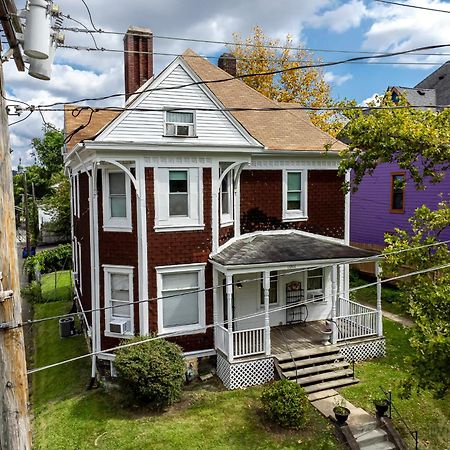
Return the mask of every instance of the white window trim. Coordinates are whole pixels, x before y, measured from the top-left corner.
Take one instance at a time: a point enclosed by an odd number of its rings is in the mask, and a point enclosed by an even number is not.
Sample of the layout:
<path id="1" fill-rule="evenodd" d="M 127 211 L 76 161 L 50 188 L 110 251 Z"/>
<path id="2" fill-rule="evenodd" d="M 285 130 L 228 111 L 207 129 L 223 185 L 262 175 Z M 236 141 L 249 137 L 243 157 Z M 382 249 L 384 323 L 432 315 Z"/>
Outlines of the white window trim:
<path id="1" fill-rule="evenodd" d="M 233 171 L 231 170 L 225 177 L 227 183 L 228 191 L 228 208 L 229 212 L 225 215 L 222 211 L 223 206 L 222 199 L 222 184 L 220 187 L 220 196 L 219 200 L 220 206 L 220 223 L 221 227 L 231 226 L 234 222 L 233 215 L 234 204 L 234 200 Z"/>
<path id="2" fill-rule="evenodd" d="M 102 169 L 103 203 L 103 231 L 132 232 L 131 204 L 131 193 L 130 180 L 127 174 L 120 170 Z M 112 218 L 111 214 L 109 196 L 109 173 L 124 173 L 125 179 L 126 207 L 126 217 L 122 218 Z"/>
<path id="3" fill-rule="evenodd" d="M 177 332 L 186 332 L 186 334 L 197 332 L 206 332 L 206 321 L 205 288 L 205 263 L 193 263 L 195 264 L 160 266 L 155 268 L 157 275 L 157 290 L 158 330 L 158 335 L 162 335 Z M 199 322 L 196 324 L 174 327 L 164 328 L 163 323 L 163 300 L 162 296 L 163 290 L 163 274 L 175 274 L 181 272 L 197 272 L 198 276 L 198 302 Z"/>
<path id="4" fill-rule="evenodd" d="M 203 205 L 203 169 L 200 167 L 156 167 L 154 170 L 154 187 L 155 209 L 155 223 L 154 228 L 156 232 L 190 231 L 195 231 L 204 230 Z M 188 201 L 189 215 L 186 217 L 169 217 L 169 171 L 184 170 L 188 172 Z M 197 172 L 198 186 L 193 181 L 193 171 Z M 163 214 L 163 207 L 167 208 L 166 215 Z M 198 200 L 192 198 L 196 194 Z M 167 182 L 162 182 L 164 178 Z M 195 216 L 199 217 L 196 220 Z"/>
<path id="5" fill-rule="evenodd" d="M 76 282 L 78 282 L 79 278 L 79 272 L 78 253 L 77 248 L 78 250 L 78 243 L 77 238 L 78 237 L 74 236 L 72 244 L 72 249 L 73 271 L 73 275 Z"/>
<path id="6" fill-rule="evenodd" d="M 179 138 L 197 138 L 196 115 L 196 110 L 176 110 L 172 109 L 169 111 L 164 111 L 164 125 L 163 135 L 164 137 Z M 186 126 L 192 125 L 192 135 L 187 136 L 174 134 L 167 134 L 167 125 L 168 123 L 176 125 Z M 169 122 L 167 119 L 167 112 L 182 113 L 189 113 L 193 114 L 193 123 L 183 122 Z"/>
<path id="7" fill-rule="evenodd" d="M 299 221 L 303 221 L 308 219 L 307 210 L 307 201 L 308 195 L 307 191 L 308 183 L 308 171 L 305 169 L 299 170 L 283 169 L 282 188 L 282 219 L 284 222 Z M 301 204 L 303 208 L 299 210 L 287 210 L 288 177 L 288 173 L 301 173 L 301 179 L 302 183 L 301 190 Z"/>
<path id="8" fill-rule="evenodd" d="M 80 206 L 79 185 L 79 175 L 78 173 L 73 175 L 72 180 L 72 205 L 73 215 L 78 218 L 80 217 Z"/>
<path id="9" fill-rule="evenodd" d="M 78 241 L 76 242 L 77 248 L 76 247 L 77 253 L 77 266 L 78 282 L 79 290 L 82 295 L 82 269 L 81 264 L 82 250 L 81 243 Z"/>
<path id="10" fill-rule="evenodd" d="M 134 337 L 134 308 L 133 279 L 134 267 L 130 266 L 112 265 L 103 265 L 104 275 L 104 292 L 105 314 L 105 326 L 104 335 L 109 337 L 130 338 Z M 113 333 L 109 331 L 109 325 L 112 319 L 112 312 L 110 295 L 111 291 L 111 283 L 110 279 L 112 274 L 129 274 L 129 289 L 130 311 L 130 331 L 123 334 L 117 333 Z"/>

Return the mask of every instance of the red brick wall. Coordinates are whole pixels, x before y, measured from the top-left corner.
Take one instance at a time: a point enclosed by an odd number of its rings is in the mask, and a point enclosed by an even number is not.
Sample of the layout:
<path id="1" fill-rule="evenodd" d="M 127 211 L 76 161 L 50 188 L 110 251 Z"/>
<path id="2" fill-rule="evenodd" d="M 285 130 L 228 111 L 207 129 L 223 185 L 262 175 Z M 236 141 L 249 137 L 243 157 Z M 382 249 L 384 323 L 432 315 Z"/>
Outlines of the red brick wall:
<path id="1" fill-rule="evenodd" d="M 148 245 L 148 262 L 149 294 L 150 298 L 157 298 L 156 274 L 155 267 L 159 266 L 196 263 L 206 263 L 211 249 L 211 169 L 203 169 L 203 181 L 204 185 L 203 196 L 205 231 L 177 232 L 154 232 L 155 217 L 154 213 L 155 209 L 154 200 L 154 173 L 152 168 L 146 168 L 147 211 Z M 172 338 L 171 340 L 181 345 L 184 351 L 190 351 L 213 348 L 213 332 L 210 328 L 206 333 L 202 333 L 185 336 L 181 338 Z M 212 290 L 205 292 L 206 304 L 206 323 L 210 325 L 213 321 L 213 307 Z M 152 332 L 157 332 L 157 304 L 154 300 L 150 305 L 150 327 Z M 212 286 L 212 270 L 208 263 L 205 273 L 205 287 Z"/>
<path id="2" fill-rule="evenodd" d="M 223 245 L 224 244 L 229 240 L 234 237 L 234 225 L 232 225 L 228 226 L 220 227 L 219 232 L 219 245 Z"/>
<path id="3" fill-rule="evenodd" d="M 291 229 L 300 229 L 306 231 L 340 238 L 344 238 L 344 221 L 345 207 L 344 196 L 341 189 L 344 178 L 337 175 L 337 171 L 327 170 L 308 170 L 308 221 L 282 223 L 282 171 L 272 170 L 243 170 L 241 177 L 241 232 L 245 233 L 260 230 Z"/>
<path id="4" fill-rule="evenodd" d="M 99 259 L 100 308 L 105 306 L 104 283 L 104 273 L 102 265 L 105 264 L 130 266 L 134 267 L 133 278 L 133 287 L 134 301 L 139 301 L 138 276 L 138 262 L 137 229 L 136 194 L 133 184 L 131 182 L 131 202 L 132 224 L 132 232 L 117 232 L 103 231 L 103 205 L 102 182 L 101 170 L 98 173 L 98 203 Z M 102 342 L 102 349 L 108 348 L 117 345 L 119 341 L 117 338 L 112 338 L 104 336 L 105 324 L 105 311 L 102 311 L 100 315 Z M 139 333 L 139 305 L 137 302 L 134 306 L 134 324 L 135 332 Z"/>

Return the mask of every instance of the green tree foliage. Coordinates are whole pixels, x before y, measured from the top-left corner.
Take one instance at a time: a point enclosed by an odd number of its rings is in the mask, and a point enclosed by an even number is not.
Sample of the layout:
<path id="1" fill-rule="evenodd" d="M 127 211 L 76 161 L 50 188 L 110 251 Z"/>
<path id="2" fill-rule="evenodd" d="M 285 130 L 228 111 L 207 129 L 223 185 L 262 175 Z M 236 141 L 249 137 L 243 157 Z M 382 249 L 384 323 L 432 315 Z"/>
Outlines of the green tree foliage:
<path id="1" fill-rule="evenodd" d="M 64 244 L 57 247 L 41 251 L 34 256 L 26 259 L 24 263 L 24 268 L 29 274 L 33 275 L 35 270 L 39 271 L 43 274 L 58 271 L 71 269 L 72 265 L 72 246 L 69 244 Z"/>
<path id="2" fill-rule="evenodd" d="M 261 396 L 261 400 L 264 412 L 269 420 L 283 427 L 287 428 L 300 429 L 304 427 L 306 423 L 306 414 L 309 403 L 304 390 L 295 382 L 288 380 L 279 380 L 267 385 L 264 389 Z"/>
<path id="3" fill-rule="evenodd" d="M 450 267 L 437 271 L 433 271 L 399 280 L 401 296 L 415 322 L 415 326 L 412 331 L 411 345 L 416 351 L 409 361 L 411 369 L 411 376 L 406 386 L 416 386 L 421 389 L 430 389 L 438 395 L 444 395 L 450 387 Z M 404 230 L 396 229 L 395 234 L 387 234 L 385 238 L 387 246 L 385 251 L 387 255 L 383 264 L 383 270 L 387 276 L 400 273 L 406 268 L 418 270 L 442 266 L 450 264 L 450 255 L 447 244 L 420 248 L 420 246 L 438 243 L 440 234 L 450 226 L 450 202 L 442 201 L 434 212 L 424 205 L 417 209 L 410 221 L 412 229 L 411 234 Z M 388 254 L 399 250 L 408 250 L 397 254 Z"/>
<path id="4" fill-rule="evenodd" d="M 298 46 L 294 48 L 292 36 L 287 35 L 284 42 L 267 37 L 260 26 L 254 26 L 253 35 L 243 40 L 238 33 L 233 34 L 234 44 L 229 46 L 229 51 L 237 58 L 237 75 L 271 72 L 282 69 L 290 69 L 299 65 L 310 65 L 321 61 L 310 52 Z M 324 78 L 324 74 L 321 69 L 312 67 L 301 70 L 288 70 L 276 75 L 257 76 L 243 78 L 244 82 L 265 96 L 278 102 L 296 103 L 300 106 L 317 107 L 327 107 L 335 105 L 347 105 L 348 101 L 335 102 L 331 97 L 331 88 Z M 343 116 L 333 111 L 311 112 L 311 121 L 320 128 L 332 135 L 336 135 L 342 128 L 346 121 Z"/>
<path id="5" fill-rule="evenodd" d="M 64 137 L 62 131 L 47 123 L 43 128 L 43 138 L 34 138 L 32 141 L 32 145 L 36 153 L 40 163 L 50 175 L 63 169 L 63 157 L 61 152 L 64 142 Z"/>
<path id="6" fill-rule="evenodd" d="M 126 344 L 147 341 L 131 347 L 122 348 L 117 351 L 114 363 L 120 384 L 125 391 L 130 394 L 135 401 L 146 404 L 156 409 L 162 409 L 178 401 L 181 396 L 185 372 L 185 366 L 181 348 L 177 345 L 162 339 L 148 340 L 148 337 L 139 336 L 125 342 Z"/>
<path id="7" fill-rule="evenodd" d="M 410 175 L 417 188 L 423 189 L 427 182 L 436 183 L 441 181 L 445 175 L 446 170 L 450 168 L 450 108 L 435 113 L 431 108 L 426 110 L 394 108 L 389 110 L 373 110 L 369 113 L 358 111 L 347 111 L 345 115 L 351 119 L 339 137 L 343 137 L 350 142 L 348 149 L 342 152 L 342 161 L 340 167 L 341 175 L 351 168 L 353 175 L 352 186 L 346 186 L 356 191 L 364 176 L 372 174 L 379 163 L 396 163 Z M 385 106 L 392 106 L 392 103 L 384 102 Z"/>

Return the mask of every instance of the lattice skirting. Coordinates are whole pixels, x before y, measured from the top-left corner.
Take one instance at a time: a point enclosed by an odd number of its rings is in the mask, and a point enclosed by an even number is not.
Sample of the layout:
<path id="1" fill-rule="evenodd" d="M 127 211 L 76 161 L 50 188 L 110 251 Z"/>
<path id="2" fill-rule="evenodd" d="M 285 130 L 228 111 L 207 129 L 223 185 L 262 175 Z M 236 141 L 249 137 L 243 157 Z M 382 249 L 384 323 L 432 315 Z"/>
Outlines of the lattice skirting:
<path id="1" fill-rule="evenodd" d="M 343 343 L 339 344 L 341 353 L 347 361 L 351 362 L 352 360 L 359 361 L 375 358 L 382 357 L 386 355 L 386 351 L 385 338 L 384 337 L 376 339 L 373 339 L 366 341 L 354 343 Z"/>
<path id="2" fill-rule="evenodd" d="M 243 362 L 235 362 L 231 363 L 219 353 L 217 355 L 217 374 L 224 384 L 227 389 L 235 389 L 264 384 L 274 379 L 274 367 L 273 358 L 267 358 Z"/>

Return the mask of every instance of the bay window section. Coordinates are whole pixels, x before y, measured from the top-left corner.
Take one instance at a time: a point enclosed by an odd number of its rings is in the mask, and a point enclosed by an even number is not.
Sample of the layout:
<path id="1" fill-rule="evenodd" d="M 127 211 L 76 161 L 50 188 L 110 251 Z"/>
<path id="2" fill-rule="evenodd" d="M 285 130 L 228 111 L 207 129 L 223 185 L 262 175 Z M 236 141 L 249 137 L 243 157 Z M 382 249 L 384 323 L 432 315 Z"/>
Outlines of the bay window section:
<path id="1" fill-rule="evenodd" d="M 169 266 L 156 268 L 158 276 L 158 328 L 160 334 L 182 331 L 202 331 L 205 327 L 205 305 L 204 282 L 204 264 L 192 264 L 183 266 Z"/>
<path id="2" fill-rule="evenodd" d="M 220 195 L 220 222 L 223 226 L 232 224 L 233 220 L 233 198 L 234 194 L 233 192 L 234 188 L 233 183 L 233 170 L 229 171 L 223 179 L 221 184 Z M 223 167 L 221 163 L 220 174 L 224 171 L 228 165 L 223 165 Z"/>
<path id="3" fill-rule="evenodd" d="M 131 231 L 131 202 L 130 181 L 125 173 L 121 171 L 112 171 L 106 170 L 103 174 L 103 218 L 104 220 L 103 227 L 105 231 Z"/>
<path id="4" fill-rule="evenodd" d="M 106 308 L 105 312 L 106 320 L 106 334 L 126 336 L 133 336 L 134 332 L 133 307 L 133 268 L 126 266 L 114 266 L 104 265 L 105 283 L 105 304 Z"/>
<path id="5" fill-rule="evenodd" d="M 180 171 L 171 170 L 169 173 L 169 217 L 178 216 L 182 216 L 187 217 L 189 209 L 188 173 L 187 170 Z"/>

